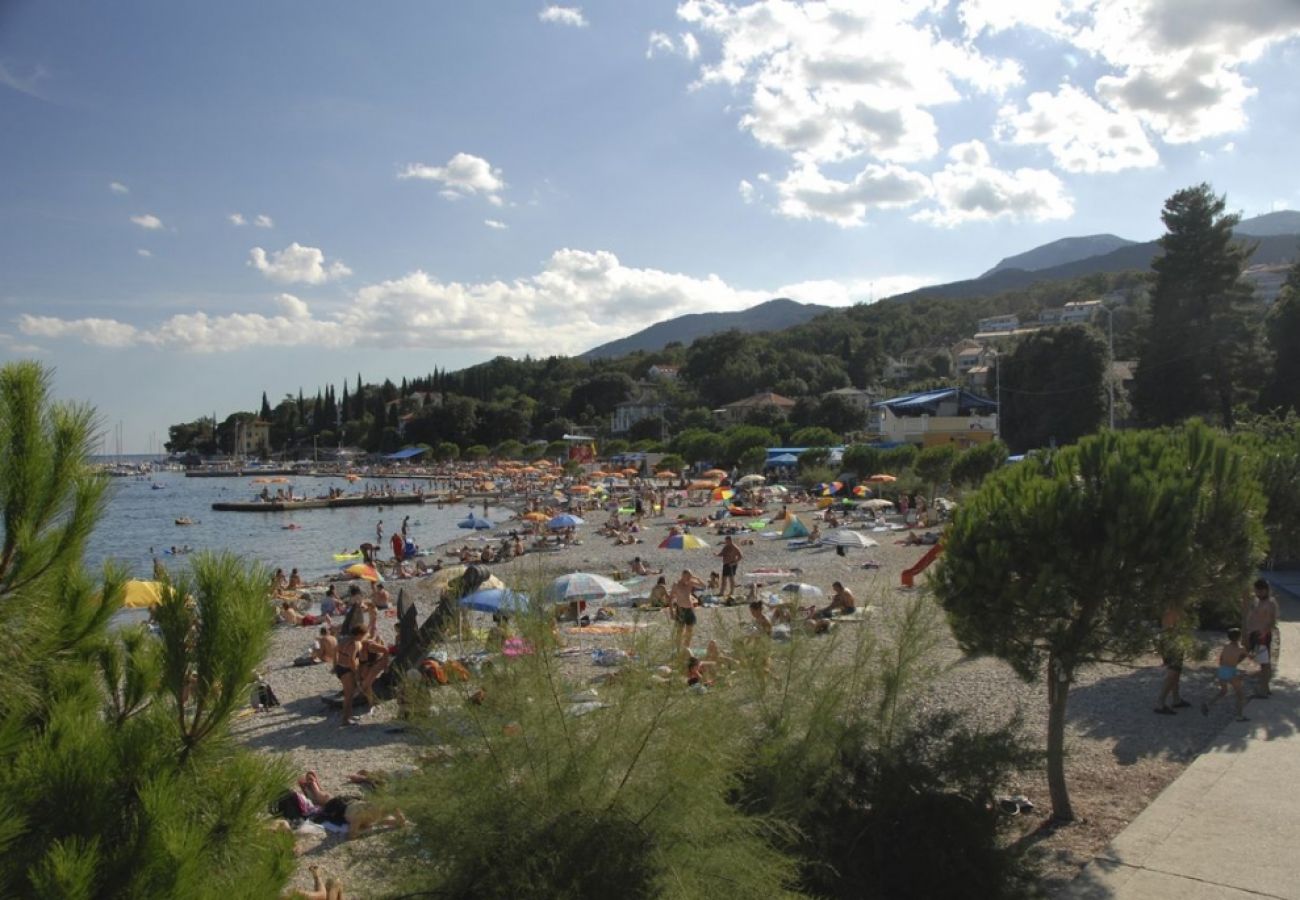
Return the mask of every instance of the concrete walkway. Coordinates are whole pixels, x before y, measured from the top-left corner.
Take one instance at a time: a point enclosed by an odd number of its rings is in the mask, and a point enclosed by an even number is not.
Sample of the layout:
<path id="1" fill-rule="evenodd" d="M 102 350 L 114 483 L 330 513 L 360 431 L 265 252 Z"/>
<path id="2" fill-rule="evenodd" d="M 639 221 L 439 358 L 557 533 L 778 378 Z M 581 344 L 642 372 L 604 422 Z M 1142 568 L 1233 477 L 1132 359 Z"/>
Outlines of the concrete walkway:
<path id="1" fill-rule="evenodd" d="M 1066 900 L 1227 900 L 1273 898 L 1300 900 L 1300 700 L 1300 572 L 1266 573 L 1282 609 L 1280 668 L 1275 672 L 1271 699 L 1249 701 L 1246 712 L 1250 722 L 1229 724 L 1213 743 L 1058 896 Z M 1218 704 L 1220 708 L 1230 703 L 1230 696 Z"/>

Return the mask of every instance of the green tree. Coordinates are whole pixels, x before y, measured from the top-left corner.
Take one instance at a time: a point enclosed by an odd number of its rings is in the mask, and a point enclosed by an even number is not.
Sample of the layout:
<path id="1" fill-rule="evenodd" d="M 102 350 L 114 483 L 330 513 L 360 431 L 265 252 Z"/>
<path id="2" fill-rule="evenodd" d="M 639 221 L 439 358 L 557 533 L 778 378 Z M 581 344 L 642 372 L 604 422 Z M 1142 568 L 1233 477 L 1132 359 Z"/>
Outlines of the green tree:
<path id="1" fill-rule="evenodd" d="M 978 486 L 985 478 L 1003 466 L 1008 459 L 1009 451 L 1006 445 L 998 439 L 974 445 L 961 452 L 954 463 L 951 474 L 953 482 L 958 485 L 968 487 Z"/>
<path id="2" fill-rule="evenodd" d="M 937 494 L 939 487 L 948 481 L 959 451 L 954 443 L 936 445 L 925 448 L 919 453 L 915 466 L 915 474 L 922 483 L 929 485 L 929 496 L 932 501 Z"/>
<path id="3" fill-rule="evenodd" d="M 863 479 L 884 471 L 881 459 L 881 449 L 867 444 L 857 443 L 848 446 L 844 452 L 842 463 L 845 470 L 853 472 L 858 478 Z"/>
<path id="4" fill-rule="evenodd" d="M 735 463 L 744 455 L 746 451 L 754 447 L 767 448 L 777 445 L 777 438 L 768 429 L 750 425 L 738 425 L 729 429 L 723 434 L 724 444 L 721 456 L 721 461 L 731 464 Z"/>
<path id="5" fill-rule="evenodd" d="M 479 461 L 487 458 L 490 454 L 489 448 L 481 444 L 476 444 L 468 447 L 463 451 L 462 458 L 468 461 Z"/>
<path id="6" fill-rule="evenodd" d="M 434 458 L 440 461 L 454 461 L 458 459 L 460 455 L 460 449 L 458 445 L 452 442 L 444 441 L 436 445 L 434 454 Z"/>
<path id="7" fill-rule="evenodd" d="M 1046 679 L 1048 700 L 1047 772 L 1054 819 L 1073 819 L 1064 770 L 1064 727 L 1069 689 L 1081 667 L 1098 661 L 1129 659 L 1149 648 L 1149 627 L 1171 602 L 1198 604 L 1217 595 L 1241 596 L 1263 541 L 1257 523 L 1263 501 L 1239 451 L 1201 424 L 1194 423 L 1177 432 L 1100 433 L 1052 454 L 1032 458 L 994 473 L 956 511 L 932 585 L 963 649 L 1000 656 L 1025 680 Z"/>
<path id="8" fill-rule="evenodd" d="M 672 471 L 680 474 L 686 465 L 686 461 L 679 455 L 670 453 L 662 457 L 655 467 L 656 471 Z"/>
<path id="9" fill-rule="evenodd" d="M 1000 433 L 1015 453 L 1051 445 L 1071 444 L 1102 426 L 1108 412 L 1105 386 L 1107 351 L 1105 343 L 1091 330 L 1079 327 L 1063 327 L 1036 332 L 1023 339 L 1009 355 L 1000 358 Z"/>
<path id="10" fill-rule="evenodd" d="M 1266 331 L 1272 364 L 1272 371 L 1260 398 L 1260 409 L 1266 412 L 1300 412 L 1300 258 L 1288 271 L 1287 279 L 1278 300 L 1270 311 L 1266 320 Z"/>
<path id="11" fill-rule="evenodd" d="M 830 447 L 839 443 L 839 436 L 830 429 L 820 426 L 810 426 L 795 431 L 790 437 L 790 445 L 800 447 Z"/>
<path id="12" fill-rule="evenodd" d="M 186 609 L 190 625 L 182 632 L 164 625 L 161 641 L 136 628 L 108 633 L 108 620 L 121 605 L 126 576 L 110 567 L 96 586 L 81 567 L 85 543 L 102 511 L 108 486 L 87 468 L 94 418 L 87 408 L 50 403 L 48 374 L 32 363 L 0 368 L 0 506 L 3 510 L 4 544 L 0 559 L 0 633 L 10 651 L 0 677 L 0 894 L 7 897 L 117 898 L 277 896 L 293 868 L 291 840 L 264 827 L 264 810 L 280 791 L 286 774 L 272 758 L 235 747 L 226 728 L 234 708 L 247 703 L 253 670 L 266 648 L 271 626 L 264 572 L 250 572 L 230 558 L 220 565 L 198 557 L 193 576 L 173 588 L 164 584 L 160 623 Z"/>
<path id="13" fill-rule="evenodd" d="M 1150 316 L 1135 377 L 1135 406 L 1142 419 L 1151 424 L 1172 424 L 1197 415 L 1212 415 L 1228 429 L 1233 426 L 1235 405 L 1250 398 L 1250 391 L 1261 379 L 1255 321 L 1248 309 L 1252 290 L 1241 278 L 1252 249 L 1234 240 L 1233 229 L 1241 217 L 1225 213 L 1225 198 L 1215 195 L 1208 183 L 1177 192 L 1166 201 L 1162 214 L 1167 233 L 1160 239 L 1161 252 L 1151 264 L 1155 274 Z"/>

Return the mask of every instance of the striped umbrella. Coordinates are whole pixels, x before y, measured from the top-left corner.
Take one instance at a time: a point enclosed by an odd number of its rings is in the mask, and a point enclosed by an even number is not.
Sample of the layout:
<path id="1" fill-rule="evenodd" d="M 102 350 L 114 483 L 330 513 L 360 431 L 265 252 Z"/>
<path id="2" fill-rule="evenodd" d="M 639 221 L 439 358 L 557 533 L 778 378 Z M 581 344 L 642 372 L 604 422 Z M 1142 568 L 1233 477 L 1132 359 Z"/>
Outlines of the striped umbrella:
<path id="1" fill-rule="evenodd" d="M 663 549 L 678 549 L 685 550 L 707 548 L 710 546 L 707 542 L 692 534 L 685 533 L 683 534 L 671 535 L 661 542 L 658 546 Z"/>

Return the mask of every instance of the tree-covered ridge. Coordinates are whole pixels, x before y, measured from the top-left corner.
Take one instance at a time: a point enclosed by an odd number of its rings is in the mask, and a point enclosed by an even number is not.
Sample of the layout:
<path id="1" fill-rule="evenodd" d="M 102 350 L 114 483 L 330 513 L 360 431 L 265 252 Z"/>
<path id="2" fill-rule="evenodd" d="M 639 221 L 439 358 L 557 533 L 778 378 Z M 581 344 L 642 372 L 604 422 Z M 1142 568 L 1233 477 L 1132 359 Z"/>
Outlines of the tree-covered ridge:
<path id="1" fill-rule="evenodd" d="M 613 359 L 501 357 L 453 372 L 435 368 L 427 374 L 373 385 L 360 378 L 318 388 L 314 395 L 286 394 L 275 406 L 267 402 L 260 416 L 271 423 L 271 448 L 301 455 L 342 444 L 383 452 L 416 443 L 495 447 L 507 441 L 555 440 L 567 432 L 582 430 L 605 434 L 616 405 L 647 390 L 666 405 L 663 425 L 669 434 L 710 424 L 708 411 L 767 389 L 803 402 L 787 428 L 824 424 L 841 433 L 849 431 L 837 403 L 823 404 L 820 396 L 836 388 L 881 386 L 889 360 L 927 347 L 942 355 L 955 342 L 974 333 L 981 318 L 1013 312 L 1031 320 L 1042 309 L 1119 290 L 1141 299 L 1147 278 L 1139 273 L 1094 276 L 978 298 L 923 297 L 909 301 L 863 304 L 822 314 L 808 323 L 774 333 L 725 332 L 652 352 L 637 352 Z M 260 417 L 250 411 L 232 413 L 214 427 L 210 417 L 171 426 L 167 449 L 173 453 L 232 452 L 239 424 Z M 1136 316 L 1116 315 L 1117 349 L 1128 344 Z M 948 372 L 922 366 L 916 383 L 891 385 L 898 390 L 923 386 Z M 661 439 L 658 419 L 627 435 L 632 442 Z M 677 368 L 679 378 L 649 380 L 654 366 Z"/>

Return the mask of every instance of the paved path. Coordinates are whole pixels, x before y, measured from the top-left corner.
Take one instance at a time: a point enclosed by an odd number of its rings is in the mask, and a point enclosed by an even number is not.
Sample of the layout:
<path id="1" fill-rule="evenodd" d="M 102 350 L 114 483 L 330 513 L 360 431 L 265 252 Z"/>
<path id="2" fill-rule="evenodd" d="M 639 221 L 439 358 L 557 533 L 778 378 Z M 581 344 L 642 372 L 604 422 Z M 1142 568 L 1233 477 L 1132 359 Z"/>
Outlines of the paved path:
<path id="1" fill-rule="evenodd" d="M 1300 900 L 1300 701 L 1300 572 L 1267 573 L 1282 607 L 1280 664 L 1270 700 L 1252 700 L 1246 710 L 1250 722 L 1229 724 L 1206 751 L 1154 800 L 1059 896 L 1063 900 L 1262 900 L 1273 898 Z M 1231 703 L 1231 696 L 1217 706 Z"/>

